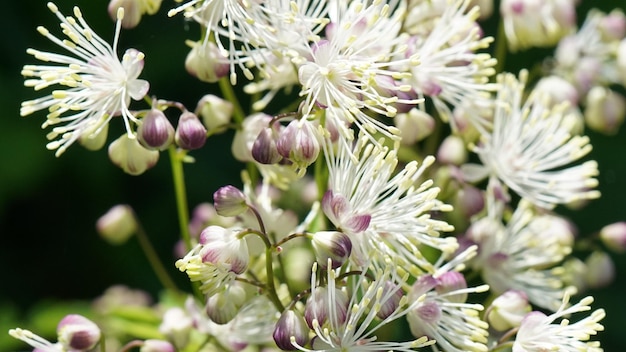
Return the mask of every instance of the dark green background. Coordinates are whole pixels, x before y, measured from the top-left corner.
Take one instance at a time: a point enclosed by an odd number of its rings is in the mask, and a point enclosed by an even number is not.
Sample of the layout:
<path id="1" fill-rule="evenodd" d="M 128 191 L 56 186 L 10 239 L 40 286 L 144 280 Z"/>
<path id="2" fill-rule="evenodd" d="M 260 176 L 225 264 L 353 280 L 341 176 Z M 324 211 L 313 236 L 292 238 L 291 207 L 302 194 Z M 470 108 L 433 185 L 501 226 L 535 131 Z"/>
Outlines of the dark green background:
<path id="1" fill-rule="evenodd" d="M 27 47 L 56 51 L 54 46 L 35 31 L 36 25 L 44 25 L 57 34 L 58 21 L 47 9 L 44 0 L 3 2 L 0 24 L 0 191 L 0 329 L 26 324 L 33 311 L 54 301 L 90 299 L 100 294 L 112 284 L 121 283 L 156 293 L 160 286 L 133 239 L 121 247 L 113 247 L 98 238 L 94 226 L 95 220 L 114 204 L 127 203 L 134 207 L 154 242 L 161 257 L 167 262 L 173 262 L 172 247 L 178 236 L 176 214 L 167 154 L 162 154 L 158 166 L 139 177 L 128 176 L 108 161 L 106 150 L 91 152 L 74 145 L 59 159 L 45 149 L 45 131 L 40 129 L 45 113 L 36 113 L 26 119 L 19 116 L 19 103 L 42 95 L 24 87 L 20 69 L 26 63 L 35 63 L 34 59 L 25 53 Z M 184 21 L 181 15 L 169 20 L 164 13 L 176 4 L 169 0 L 164 0 L 161 13 L 143 19 L 139 28 L 122 32 L 121 48 L 133 47 L 146 53 L 146 64 L 142 77 L 151 82 L 151 94 L 181 102 L 193 110 L 198 99 L 206 93 L 217 92 L 217 88 L 189 77 L 183 66 L 187 49 L 183 39 L 198 39 L 198 31 L 196 25 Z M 583 235 L 596 231 L 605 224 L 626 219 L 626 133 L 623 127 L 618 135 L 610 137 L 589 133 L 594 149 L 590 157 L 600 162 L 600 188 L 604 197 L 593 202 L 583 211 L 570 214 Z M 210 139 L 206 147 L 192 154 L 198 161 L 186 167 L 190 206 L 212 199 L 212 194 L 218 187 L 238 180 L 241 166 L 230 155 L 230 134 Z M 626 321 L 626 305 L 622 303 L 626 293 L 626 257 L 614 255 L 617 266 L 617 276 L 614 284 L 606 290 L 591 292 L 596 298 L 595 306 L 607 309 L 606 330 L 600 338 L 606 351 L 619 351 L 626 341 L 622 331 Z M 106 15 L 107 0 L 61 0 L 56 2 L 63 13 L 70 14 L 73 5 L 79 5 L 91 26 L 107 41 L 113 38 L 113 24 Z M 505 68 L 513 73 L 551 51 L 532 50 L 509 56 Z M 583 0 L 578 9 L 582 12 L 594 4 L 606 11 L 617 6 L 626 7 L 623 0 Z M 113 123 L 108 139 L 116 138 L 124 130 L 120 123 Z M 0 349 L 11 339 L 0 330 Z M 183 285 L 186 279 L 171 266 L 170 271 Z M 493 20 L 484 24 L 488 33 L 493 33 Z"/>

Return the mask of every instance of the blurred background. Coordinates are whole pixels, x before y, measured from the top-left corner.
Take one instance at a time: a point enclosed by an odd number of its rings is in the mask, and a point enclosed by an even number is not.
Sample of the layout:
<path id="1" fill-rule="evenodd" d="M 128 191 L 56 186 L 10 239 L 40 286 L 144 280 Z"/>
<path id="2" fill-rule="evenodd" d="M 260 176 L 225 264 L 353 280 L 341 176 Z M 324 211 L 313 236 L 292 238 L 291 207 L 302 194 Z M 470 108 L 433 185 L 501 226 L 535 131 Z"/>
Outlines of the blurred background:
<path id="1" fill-rule="evenodd" d="M 178 237 L 176 212 L 167 153 L 163 153 L 157 166 L 139 177 L 126 175 L 108 160 L 106 148 L 95 153 L 74 145 L 59 158 L 45 148 L 47 131 L 40 129 L 45 114 L 40 112 L 25 118 L 19 116 L 20 102 L 42 95 L 24 86 L 20 72 L 22 65 L 36 62 L 25 52 L 28 47 L 57 51 L 54 45 L 37 33 L 36 27 L 42 24 L 57 34 L 58 21 L 47 9 L 45 0 L 6 1 L 1 8 L 4 14 L 0 26 L 0 199 L 0 351 L 12 351 L 21 346 L 4 332 L 16 326 L 35 329 L 42 314 L 54 305 L 60 311 L 100 295 L 111 285 L 118 284 L 144 289 L 155 297 L 161 287 L 134 239 L 121 246 L 114 247 L 100 239 L 95 230 L 95 221 L 112 206 L 123 203 L 133 206 L 165 263 L 173 263 L 173 247 Z M 194 24 L 185 22 L 181 16 L 169 19 L 165 12 L 176 5 L 172 0 L 163 0 L 161 12 L 144 18 L 138 28 L 122 31 L 120 48 L 135 48 L 146 53 L 145 67 L 141 77 L 151 82 L 151 94 L 181 102 L 192 110 L 203 95 L 218 92 L 218 88 L 189 77 L 183 66 L 188 49 L 183 39 L 198 39 L 198 29 Z M 570 213 L 562 209 L 578 225 L 581 236 L 592 234 L 608 223 L 626 220 L 626 133 L 623 127 L 617 135 L 608 137 L 588 131 L 594 149 L 590 157 L 599 161 L 601 199 L 591 202 L 584 210 Z M 232 159 L 229 142 L 233 135 L 226 134 L 209 139 L 206 147 L 193 153 L 197 163 L 187 165 L 185 169 L 190 209 L 202 202 L 212 201 L 212 194 L 218 187 L 237 181 L 243 165 Z M 622 329 L 626 322 L 626 305 L 622 303 L 626 292 L 626 256 L 613 255 L 617 270 L 616 279 L 609 288 L 588 292 L 596 297 L 594 307 L 607 309 L 606 331 L 599 336 L 606 351 L 620 351 L 626 341 Z M 74 5 L 79 5 L 89 25 L 106 40 L 113 39 L 114 27 L 106 12 L 108 0 L 56 0 L 61 12 L 70 14 Z M 513 72 L 549 54 L 552 50 L 529 50 L 507 57 L 506 70 Z M 623 0 L 582 0 L 578 10 L 583 14 L 593 5 L 607 12 L 616 7 L 626 8 Z M 110 141 L 123 132 L 123 126 L 114 122 L 109 131 Z M 168 269 L 184 288 L 187 279 L 171 265 Z M 487 33 L 494 33 L 495 21 L 489 20 L 484 23 Z"/>

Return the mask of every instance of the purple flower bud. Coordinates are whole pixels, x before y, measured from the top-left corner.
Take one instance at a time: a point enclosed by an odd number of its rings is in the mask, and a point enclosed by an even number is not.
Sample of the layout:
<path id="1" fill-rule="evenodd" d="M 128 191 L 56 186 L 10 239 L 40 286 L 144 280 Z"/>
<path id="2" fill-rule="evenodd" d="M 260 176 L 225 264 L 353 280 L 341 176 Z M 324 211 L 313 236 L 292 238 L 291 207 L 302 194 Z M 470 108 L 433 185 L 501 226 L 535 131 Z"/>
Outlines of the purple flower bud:
<path id="1" fill-rule="evenodd" d="M 218 189 L 213 196 L 215 209 L 220 216 L 236 216 L 246 211 L 248 207 L 244 193 L 232 185 L 228 185 Z"/>
<path id="2" fill-rule="evenodd" d="M 277 149 L 274 133 L 271 127 L 266 127 L 261 130 L 258 135 L 252 146 L 251 152 L 254 160 L 262 164 L 275 164 L 279 162 L 282 158 Z"/>
<path id="3" fill-rule="evenodd" d="M 352 243 L 349 237 L 344 233 L 336 231 L 322 231 L 314 234 L 312 240 L 312 245 L 314 249 L 317 263 L 325 271 L 328 259 L 331 259 L 331 263 L 332 269 L 335 269 L 343 265 L 343 264 L 350 256 L 352 248 Z"/>
<path id="4" fill-rule="evenodd" d="M 142 7 L 140 2 L 136 0 L 110 0 L 108 7 L 108 11 L 109 15 L 113 21 L 117 20 L 118 9 L 123 7 L 124 11 L 124 15 L 121 24 L 123 28 L 127 29 L 131 29 L 137 26 L 141 20 L 142 12 Z"/>
<path id="5" fill-rule="evenodd" d="M 192 150 L 201 148 L 205 144 L 207 131 L 206 129 L 196 115 L 188 111 L 181 113 L 175 133 L 175 140 L 178 146 L 186 150 Z"/>
<path id="6" fill-rule="evenodd" d="M 339 289 L 329 292 L 327 287 L 317 287 L 309 297 L 306 302 L 304 315 L 307 325 L 311 328 L 313 328 L 313 321 L 316 320 L 321 327 L 329 318 L 330 314 L 335 314 L 339 324 L 343 324 L 347 316 L 349 302 L 349 298 L 346 292 Z"/>
<path id="7" fill-rule="evenodd" d="M 159 150 L 167 149 L 174 139 L 174 135 L 175 133 L 174 128 L 163 112 L 157 109 L 151 109 L 142 120 L 142 122 L 137 131 L 137 135 L 140 143 L 148 149 Z"/>
<path id="8" fill-rule="evenodd" d="M 488 311 L 489 311 L 486 317 L 491 327 L 498 331 L 505 331 L 519 326 L 524 316 L 531 311 L 531 307 L 528 301 L 527 295 L 522 291 L 510 290 L 505 292 L 501 295 L 494 299 Z"/>
<path id="9" fill-rule="evenodd" d="M 215 294 L 208 299 L 205 310 L 210 319 L 217 324 L 225 324 L 233 320 L 246 301 L 246 293 L 243 287 L 234 282 L 226 289 Z"/>
<path id="10" fill-rule="evenodd" d="M 144 341 L 143 345 L 140 348 L 139 352 L 176 352 L 175 348 L 170 342 L 163 340 L 149 339 Z"/>
<path id="11" fill-rule="evenodd" d="M 452 302 L 460 303 L 464 303 L 467 299 L 467 293 L 463 292 L 454 294 L 453 292 L 465 289 L 467 288 L 467 284 L 463 274 L 455 271 L 451 271 L 444 273 L 438 277 L 438 284 L 435 288 L 439 295 L 445 295 L 446 299 Z"/>
<path id="12" fill-rule="evenodd" d="M 185 67 L 189 74 L 193 75 L 202 81 L 211 83 L 216 82 L 221 78 L 227 75 L 230 71 L 230 67 L 225 56 L 213 42 L 209 41 L 192 43 L 192 49 L 188 54 L 185 61 Z"/>
<path id="13" fill-rule="evenodd" d="M 80 351 L 86 351 L 91 349 L 97 345 L 101 336 L 101 332 L 98 326 L 90 320 L 80 315 L 75 314 L 71 314 L 64 317 L 59 323 L 57 327 L 58 341 L 63 345 L 65 350 Z"/>
<path id="14" fill-rule="evenodd" d="M 249 253 L 246 241 L 237 237 L 234 231 L 218 226 L 209 226 L 201 232 L 199 241 L 203 246 L 201 252 L 203 262 L 219 265 L 230 264 L 230 271 L 236 274 L 241 274 L 247 270 L 249 262 Z"/>
<path id="15" fill-rule="evenodd" d="M 286 128 L 281 132 L 277 142 L 277 150 L 280 155 L 290 160 L 295 164 L 300 165 L 305 168 L 316 160 L 320 151 L 320 146 L 316 132 L 311 123 L 305 120 L 294 120 L 288 124 Z"/>
<path id="16" fill-rule="evenodd" d="M 390 281 L 386 281 L 383 290 L 380 307 L 377 313 L 377 317 L 384 320 L 392 314 L 397 310 L 400 304 L 402 297 L 404 297 L 404 293 L 400 286 Z"/>
<path id="17" fill-rule="evenodd" d="M 308 341 L 309 330 L 302 316 L 302 315 L 291 309 L 284 311 L 276 324 L 273 334 L 273 338 L 276 344 L 280 349 L 289 351 L 290 350 L 296 350 L 297 348 L 292 342 L 292 341 L 299 346 L 304 346 Z"/>

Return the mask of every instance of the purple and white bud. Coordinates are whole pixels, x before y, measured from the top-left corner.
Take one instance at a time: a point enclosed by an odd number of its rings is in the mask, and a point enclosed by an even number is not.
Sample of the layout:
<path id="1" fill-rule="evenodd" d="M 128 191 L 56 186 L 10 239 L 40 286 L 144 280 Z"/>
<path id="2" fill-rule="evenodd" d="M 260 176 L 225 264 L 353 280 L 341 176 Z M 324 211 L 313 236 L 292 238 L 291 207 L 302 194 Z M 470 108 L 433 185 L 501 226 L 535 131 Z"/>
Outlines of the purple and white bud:
<path id="1" fill-rule="evenodd" d="M 141 19 L 142 13 L 142 9 L 141 0 L 111 0 L 108 5 L 108 11 L 110 18 L 114 21 L 118 21 L 118 8 L 124 8 L 124 15 L 121 24 L 123 28 L 127 29 L 131 29 L 137 26 Z"/>
<path id="2" fill-rule="evenodd" d="M 201 117 L 204 124 L 208 130 L 212 130 L 230 124 L 234 109 L 234 106 L 232 102 L 211 94 L 207 94 L 200 99 L 197 105 L 195 112 Z"/>
<path id="3" fill-rule="evenodd" d="M 247 243 L 244 239 L 238 237 L 234 231 L 218 226 L 209 226 L 203 230 L 200 235 L 199 242 L 203 247 L 200 252 L 203 262 L 219 265 L 227 264 L 231 266 L 228 270 L 236 274 L 241 274 L 247 270 L 249 262 L 249 253 Z"/>
<path id="4" fill-rule="evenodd" d="M 220 188 L 213 194 L 214 205 L 218 215 L 223 216 L 237 216 L 248 210 L 248 206 L 246 197 L 244 193 L 232 185 L 228 185 Z"/>
<path id="5" fill-rule="evenodd" d="M 131 175 L 140 175 L 157 163 L 159 158 L 159 152 L 154 150 L 149 150 L 143 147 L 139 142 L 136 137 L 130 137 L 128 134 L 124 134 L 111 143 L 108 148 L 108 154 L 112 163 L 123 169 L 127 173 Z"/>
<path id="6" fill-rule="evenodd" d="M 326 287 L 317 287 L 308 298 L 305 305 L 304 317 L 307 324 L 310 328 L 314 328 L 313 320 L 317 322 L 320 326 L 324 325 L 331 315 L 332 313 L 336 316 L 338 324 L 343 324 L 347 317 L 350 300 L 346 292 L 336 288 L 332 292 Z"/>
<path id="7" fill-rule="evenodd" d="M 468 155 L 467 149 L 464 142 L 462 138 L 454 135 L 450 135 L 443 140 L 438 150 L 437 155 L 437 160 L 442 163 L 447 164 L 459 165 L 463 164 L 467 161 Z"/>
<path id="8" fill-rule="evenodd" d="M 271 127 L 264 127 L 259 133 L 252 146 L 251 154 L 254 160 L 262 164 L 275 164 L 281 161 L 282 157 L 278 151 L 276 142 L 277 134 Z"/>
<path id="9" fill-rule="evenodd" d="M 491 327 L 498 331 L 506 331 L 513 328 L 519 327 L 525 315 L 531 311 L 531 307 L 526 294 L 522 291 L 513 290 L 509 290 L 497 297 L 492 303 L 488 311 L 489 312 L 486 317 Z"/>
<path id="10" fill-rule="evenodd" d="M 201 148 L 205 144 L 207 136 L 207 130 L 195 114 L 188 111 L 184 111 L 179 118 L 178 124 L 175 133 L 175 141 L 178 146 L 186 150 L 193 150 Z"/>
<path id="11" fill-rule="evenodd" d="M 602 35 L 602 39 L 607 42 L 618 41 L 622 40 L 626 34 L 626 17 L 622 11 L 622 10 L 615 9 L 608 14 L 600 18 L 599 27 Z"/>
<path id="12" fill-rule="evenodd" d="M 295 164 L 305 168 L 316 160 L 320 151 L 320 146 L 315 128 L 308 120 L 295 120 L 290 122 L 285 129 L 280 132 L 278 139 L 276 143 L 278 153 Z"/>
<path id="13" fill-rule="evenodd" d="M 350 255 L 352 248 L 352 243 L 349 237 L 344 233 L 336 231 L 322 231 L 315 233 L 312 237 L 312 244 L 318 264 L 325 271 L 329 258 L 333 270 L 343 265 Z"/>
<path id="14" fill-rule="evenodd" d="M 186 43 L 192 47 L 186 58 L 185 63 L 185 67 L 188 73 L 202 81 L 210 83 L 216 82 L 230 73 L 230 67 L 227 60 L 227 55 L 222 52 L 213 41 L 208 41 L 194 42 L 188 42 Z"/>
<path id="15" fill-rule="evenodd" d="M 584 116 L 587 126 L 596 131 L 608 135 L 615 135 L 618 131 L 624 120 L 626 113 L 626 99 L 621 95 L 608 88 L 597 86 L 591 89 L 587 95 Z"/>
<path id="16" fill-rule="evenodd" d="M 163 112 L 157 109 L 151 109 L 142 120 L 137 130 L 137 136 L 141 144 L 148 149 L 155 150 L 163 150 L 167 149 L 174 139 L 175 132 L 174 128 Z"/>
<path id="17" fill-rule="evenodd" d="M 599 235 L 602 242 L 606 247 L 613 251 L 617 253 L 622 253 L 626 252 L 626 222 L 620 221 L 605 226 L 600 230 Z"/>
<path id="18" fill-rule="evenodd" d="M 149 339 L 144 341 L 142 346 L 140 347 L 139 352 L 176 352 L 175 348 L 169 341 L 153 339 Z"/>
<path id="19" fill-rule="evenodd" d="M 205 310 L 210 319 L 217 324 L 225 324 L 234 319 L 240 309 L 246 302 L 246 293 L 243 287 L 236 283 L 232 283 L 228 288 L 217 293 L 208 298 Z"/>
<path id="20" fill-rule="evenodd" d="M 86 351 L 95 347 L 98 343 L 101 337 L 101 332 L 99 327 L 92 321 L 80 315 L 75 314 L 71 314 L 64 317 L 58 324 L 57 329 L 58 340 L 65 350 L 78 351 Z"/>
<path id="21" fill-rule="evenodd" d="M 298 349 L 294 344 L 294 343 L 299 346 L 303 346 L 309 341 L 309 329 L 304 319 L 301 314 L 291 309 L 289 309 L 284 311 L 275 326 L 273 334 L 273 338 L 277 346 L 281 349 L 287 351 Z"/>
<path id="22" fill-rule="evenodd" d="M 178 307 L 174 307 L 166 310 L 163 316 L 162 321 L 159 327 L 159 331 L 164 335 L 180 350 L 182 350 L 189 343 L 190 335 L 194 328 L 195 321 L 186 311 Z"/>
<path id="23" fill-rule="evenodd" d="M 453 293 L 457 291 L 462 291 L 467 289 L 467 283 L 464 277 L 461 273 L 454 271 L 450 271 L 444 273 L 437 278 L 438 282 L 435 288 L 436 291 L 439 295 L 444 297 L 451 302 L 460 303 L 466 302 L 468 296 L 466 292 Z"/>
<path id="24" fill-rule="evenodd" d="M 400 113 L 393 119 L 396 126 L 400 132 L 401 139 L 401 143 L 405 145 L 411 145 L 427 137 L 433 132 L 435 125 L 435 121 L 433 117 L 425 112 L 417 108 L 413 108 L 408 113 Z"/>
<path id="25" fill-rule="evenodd" d="M 118 245 L 126 242 L 137 230 L 137 222 L 134 215 L 133 209 L 128 205 L 117 205 L 113 207 L 97 220 L 96 224 L 96 228 L 101 237 L 110 243 Z"/>
<path id="26" fill-rule="evenodd" d="M 485 200 L 484 195 L 482 190 L 470 184 L 464 184 L 457 192 L 452 204 L 455 210 L 459 210 L 466 219 L 470 219 L 474 215 L 478 213 L 483 209 L 485 204 Z"/>
<path id="27" fill-rule="evenodd" d="M 584 260 L 587 268 L 585 279 L 587 287 L 594 289 L 604 288 L 612 283 L 615 277 L 616 270 L 615 265 L 612 259 L 606 252 L 597 250 L 593 252 Z"/>
<path id="28" fill-rule="evenodd" d="M 390 316 L 399 308 L 401 300 L 404 296 L 404 293 L 401 287 L 391 281 L 386 281 L 383 289 L 382 296 L 379 309 L 376 313 L 377 317 L 383 320 Z"/>

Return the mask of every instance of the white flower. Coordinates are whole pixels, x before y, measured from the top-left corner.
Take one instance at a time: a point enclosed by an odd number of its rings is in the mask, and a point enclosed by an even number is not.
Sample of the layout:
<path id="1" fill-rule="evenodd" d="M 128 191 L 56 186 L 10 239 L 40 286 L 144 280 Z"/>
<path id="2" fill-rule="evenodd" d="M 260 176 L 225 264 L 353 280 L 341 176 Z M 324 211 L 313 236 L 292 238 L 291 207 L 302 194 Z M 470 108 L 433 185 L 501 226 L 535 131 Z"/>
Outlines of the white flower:
<path id="1" fill-rule="evenodd" d="M 592 147 L 587 136 L 572 135 L 568 123 L 572 121 L 564 113 L 565 106 L 548 106 L 541 96 L 536 95 L 522 103 L 522 98 L 527 73 L 523 70 L 519 81 L 511 74 L 502 74 L 498 78 L 502 86 L 497 95 L 492 132 L 483 135 L 479 144 L 474 149 L 484 166 L 470 164 L 462 165 L 466 180 L 473 181 L 489 176 L 497 178 L 521 196 L 539 207 L 550 209 L 559 204 L 565 204 L 584 199 L 599 198 L 599 192 L 593 189 L 599 182 L 593 177 L 598 174 L 597 163 L 593 161 L 587 161 L 579 165 L 570 165 L 589 153 Z"/>
<path id="2" fill-rule="evenodd" d="M 385 325 L 405 316 L 408 312 L 411 306 L 401 289 L 402 284 L 406 278 L 399 278 L 395 272 L 395 264 L 389 261 L 381 268 L 374 268 L 371 274 L 375 279 L 368 279 L 367 269 L 357 277 L 346 278 L 347 284 L 346 288 L 350 297 L 346 311 L 344 306 L 336 303 L 338 299 L 344 299 L 334 295 L 344 292 L 336 289 L 338 271 L 332 269 L 332 264 L 327 265 L 327 285 L 325 290 L 317 285 L 317 265 L 313 266 L 311 282 L 311 296 L 316 297 L 319 290 L 327 294 L 327 299 L 314 299 L 309 301 L 313 317 L 312 326 L 315 336 L 311 343 L 311 349 L 300 346 L 292 338 L 292 344 L 300 350 L 309 352 L 318 350 L 344 352 L 381 351 L 411 351 L 435 343 L 424 336 L 414 340 L 404 342 L 390 341 L 378 341 L 375 333 Z M 318 312 L 324 312 L 323 321 L 317 317 Z M 382 318 L 378 315 L 382 309 L 386 310 Z M 397 300 L 399 289 L 402 294 L 402 299 Z M 389 281 L 401 283 L 398 285 L 389 285 Z M 325 306 L 318 307 L 318 303 Z"/>
<path id="3" fill-rule="evenodd" d="M 439 237 L 440 233 L 453 230 L 452 226 L 441 220 L 432 219 L 429 213 L 433 211 L 448 211 L 452 208 L 436 199 L 440 189 L 432 186 L 433 180 L 419 181 L 428 166 L 435 162 L 433 157 L 426 158 L 420 166 L 415 160 L 396 173 L 398 162 L 396 151 L 371 144 L 366 136 L 360 135 L 353 148 L 340 142 L 336 152 L 329 146 L 325 146 L 325 153 L 329 170 L 329 188 L 322 202 L 323 210 L 335 226 L 347 234 L 352 242 L 352 258 L 358 266 L 365 262 L 368 255 L 373 249 L 377 255 L 400 256 L 408 262 L 416 264 L 424 269 L 430 266 L 420 253 L 418 245 L 427 245 L 449 254 L 458 248 L 454 237 Z"/>
<path id="4" fill-rule="evenodd" d="M 411 331 L 414 336 L 427 336 L 435 340 L 438 347 L 447 352 L 488 351 L 486 344 L 488 334 L 487 330 L 488 324 L 480 319 L 479 312 L 483 310 L 483 305 L 466 302 L 468 293 L 476 293 L 488 290 L 486 285 L 469 288 L 462 274 L 455 271 L 446 271 L 441 269 L 434 275 L 427 274 L 419 277 L 409 292 L 409 300 L 413 303 L 407 317 Z"/>
<path id="5" fill-rule="evenodd" d="M 571 251 L 573 236 L 570 230 L 562 226 L 562 219 L 549 215 L 536 216 L 528 202 L 522 200 L 506 225 L 502 223 L 502 211 L 492 211 L 490 215 L 475 222 L 468 231 L 470 239 L 479 244 L 479 254 L 474 265 L 482 271 L 482 276 L 496 295 L 511 289 L 523 291 L 531 302 L 541 307 L 552 310 L 557 309 L 564 292 L 563 283 L 559 275 L 563 270 L 559 265 Z"/>
<path id="6" fill-rule="evenodd" d="M 588 311 L 591 309 L 590 304 L 593 303 L 593 298 L 589 296 L 584 298 L 577 304 L 567 307 L 570 295 L 566 294 L 563 299 L 563 303 L 556 312 L 548 316 L 538 311 L 531 312 L 523 319 L 512 348 L 513 352 L 565 351 L 570 352 L 586 351 L 591 352 L 601 352 L 600 343 L 596 341 L 587 342 L 592 336 L 605 329 L 599 322 L 605 317 L 605 311 L 601 309 L 596 310 L 584 318 L 574 323 L 570 323 L 569 318 L 571 314 Z M 559 322 L 555 320 L 562 318 Z"/>
<path id="7" fill-rule="evenodd" d="M 334 1 L 329 4 L 329 14 L 331 22 L 326 27 L 327 38 L 315 42 L 311 45 L 309 57 L 296 62 L 299 66 L 298 75 L 303 90 L 299 94 L 305 98 L 300 110 L 305 117 L 313 114 L 317 108 L 325 109 L 327 120 L 331 120 L 331 124 L 338 127 L 344 138 L 350 138 L 350 131 L 344 127 L 346 123 L 353 123 L 362 130 L 372 134 L 377 131 L 391 137 L 398 132 L 395 128 L 387 125 L 368 115 L 369 112 L 389 117 L 395 116 L 397 103 L 415 104 L 419 100 L 408 98 L 402 98 L 403 94 L 410 91 L 411 87 L 401 81 L 409 76 L 408 72 L 399 72 L 395 67 L 408 67 L 418 64 L 414 57 L 403 58 L 407 47 L 403 44 L 406 40 L 400 33 L 401 21 L 406 5 L 404 1 L 392 1 L 388 3 L 379 0 L 370 2 L 351 1 Z"/>
<path id="8" fill-rule="evenodd" d="M 47 120 L 42 127 L 58 125 L 47 136 L 52 142 L 48 143 L 47 148 L 56 151 L 57 156 L 61 155 L 71 144 L 81 137 L 94 138 L 105 128 L 112 117 L 120 115 L 123 119 L 129 136 L 134 136 L 130 121 L 137 122 L 129 110 L 130 99 L 141 100 L 150 88 L 148 82 L 137 78 L 142 71 L 144 54 L 134 49 L 127 50 L 120 62 L 117 52 L 117 45 L 124 11 L 121 7 L 118 11 L 113 47 L 95 34 L 85 21 L 78 7 L 74 8 L 74 17 L 65 17 L 53 3 L 48 3 L 49 9 L 59 18 L 63 32 L 69 39 L 62 40 L 53 35 L 45 27 L 38 27 L 38 31 L 56 44 L 70 52 L 72 56 L 30 49 L 26 51 L 39 60 L 59 65 L 25 65 L 21 74 L 26 77 L 25 85 L 38 90 L 57 85 L 66 87 L 66 89 L 55 90 L 48 96 L 23 102 L 20 113 L 23 117 L 39 110 L 48 109 Z"/>
<path id="9" fill-rule="evenodd" d="M 481 38 L 480 29 L 476 21 L 479 15 L 479 7 L 474 7 L 468 10 L 468 1 L 459 0 L 455 1 L 447 1 L 442 14 L 434 20 L 434 27 L 426 34 L 412 36 L 408 41 L 408 49 L 407 54 L 417 56 L 421 64 L 411 67 L 412 77 L 408 80 L 420 97 L 430 97 L 444 121 L 454 122 L 450 106 L 455 107 L 469 102 L 483 109 L 488 104 L 489 92 L 497 90 L 497 85 L 489 82 L 490 77 L 495 74 L 494 66 L 497 61 L 485 53 L 475 53 L 479 50 L 487 48 L 494 38 L 488 37 Z M 481 120 L 471 121 L 480 127 L 489 123 Z"/>

